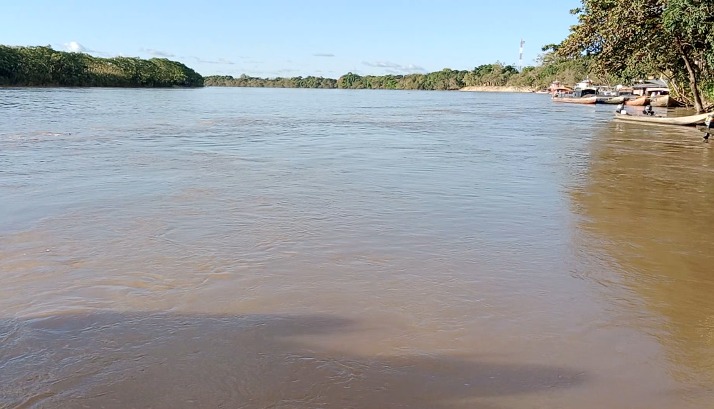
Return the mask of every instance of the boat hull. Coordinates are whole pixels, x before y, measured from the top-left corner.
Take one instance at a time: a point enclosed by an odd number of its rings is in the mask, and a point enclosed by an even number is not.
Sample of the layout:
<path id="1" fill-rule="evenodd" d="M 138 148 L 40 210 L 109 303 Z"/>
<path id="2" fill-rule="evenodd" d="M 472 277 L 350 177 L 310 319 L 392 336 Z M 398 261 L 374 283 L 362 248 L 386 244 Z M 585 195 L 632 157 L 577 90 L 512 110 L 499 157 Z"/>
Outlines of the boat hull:
<path id="1" fill-rule="evenodd" d="M 650 105 L 654 107 L 667 107 L 672 106 L 672 100 L 669 95 L 660 95 L 658 96 L 654 96 L 650 97 Z"/>
<path id="2" fill-rule="evenodd" d="M 555 97 L 551 99 L 555 102 L 572 103 L 577 104 L 596 104 L 597 99 L 594 95 L 590 97 Z"/>
<path id="3" fill-rule="evenodd" d="M 597 99 L 597 103 L 612 104 L 617 104 L 624 103 L 625 101 L 625 97 L 621 96 L 614 97 L 602 96 L 598 96 Z"/>
<path id="4" fill-rule="evenodd" d="M 630 99 L 626 101 L 625 102 L 626 105 L 631 106 L 643 106 L 647 105 L 650 101 L 650 98 L 647 96 L 641 96 L 634 99 Z"/>
<path id="5" fill-rule="evenodd" d="M 615 119 L 622 121 L 670 125 L 691 126 L 704 123 L 709 113 L 688 116 L 676 117 L 661 117 L 657 116 L 635 115 L 615 113 Z"/>

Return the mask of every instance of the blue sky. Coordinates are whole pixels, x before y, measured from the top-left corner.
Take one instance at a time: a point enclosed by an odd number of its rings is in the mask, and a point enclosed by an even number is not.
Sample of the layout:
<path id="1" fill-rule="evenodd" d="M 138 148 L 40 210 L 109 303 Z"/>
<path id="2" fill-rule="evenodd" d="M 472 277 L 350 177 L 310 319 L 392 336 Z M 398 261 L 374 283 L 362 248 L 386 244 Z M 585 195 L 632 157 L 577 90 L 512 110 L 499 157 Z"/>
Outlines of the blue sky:
<path id="1" fill-rule="evenodd" d="M 425 73 L 447 68 L 461 70 L 498 61 L 518 65 L 520 39 L 525 40 L 523 65 L 533 65 L 543 45 L 561 42 L 577 19 L 568 12 L 581 4 L 579 0 L 381 0 L 348 1 L 334 0 L 258 0 L 254 1 L 114 0 L 18 0 L 3 4 L 3 23 L 0 27 L 0 43 L 7 45 L 51 45 L 54 49 L 82 51 L 98 56 L 164 57 L 182 62 L 203 75 L 246 75 L 262 77 L 287 77 L 312 75 L 336 78 L 348 72 L 366 75 Z"/>

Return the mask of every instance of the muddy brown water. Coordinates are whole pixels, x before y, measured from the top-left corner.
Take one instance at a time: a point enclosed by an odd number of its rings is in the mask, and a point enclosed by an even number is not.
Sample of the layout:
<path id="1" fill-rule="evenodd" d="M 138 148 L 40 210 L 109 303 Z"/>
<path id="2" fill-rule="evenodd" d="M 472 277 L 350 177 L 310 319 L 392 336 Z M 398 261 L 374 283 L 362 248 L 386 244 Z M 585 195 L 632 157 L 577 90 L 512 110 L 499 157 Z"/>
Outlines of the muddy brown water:
<path id="1" fill-rule="evenodd" d="M 615 123 L 608 106 L 558 106 L 542 95 L 381 91 L 242 89 L 207 88 L 198 90 L 0 89 L 0 407 L 15 408 L 598 408 L 701 408 L 714 406 L 714 214 L 714 154 L 695 129 Z"/>

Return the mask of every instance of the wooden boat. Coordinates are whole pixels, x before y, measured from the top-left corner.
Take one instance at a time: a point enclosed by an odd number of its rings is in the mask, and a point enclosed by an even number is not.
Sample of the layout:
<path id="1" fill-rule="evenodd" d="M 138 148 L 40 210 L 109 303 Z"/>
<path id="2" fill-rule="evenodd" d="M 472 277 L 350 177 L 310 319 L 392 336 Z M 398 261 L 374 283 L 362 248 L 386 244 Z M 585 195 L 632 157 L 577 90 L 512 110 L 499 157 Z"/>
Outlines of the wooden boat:
<path id="1" fill-rule="evenodd" d="M 669 95 L 660 95 L 656 96 L 651 96 L 650 99 L 650 105 L 654 107 L 667 107 L 671 106 L 670 103 L 671 100 Z"/>
<path id="2" fill-rule="evenodd" d="M 574 91 L 570 88 L 562 85 L 561 84 L 558 80 L 552 82 L 550 86 L 548 88 L 548 92 L 552 94 L 553 96 L 564 93 L 571 93 Z"/>
<path id="3" fill-rule="evenodd" d="M 615 113 L 615 119 L 623 121 L 671 125 L 690 126 L 703 123 L 710 114 L 708 113 L 693 115 L 689 116 L 671 117 L 652 116 Z"/>
<path id="4" fill-rule="evenodd" d="M 667 88 L 648 88 L 647 91 L 650 98 L 650 105 L 654 107 L 668 107 L 673 105 L 674 100 L 670 98 L 669 89 Z"/>
<path id="5" fill-rule="evenodd" d="M 646 105 L 650 102 L 649 97 L 650 96 L 645 95 L 641 96 L 640 96 L 633 99 L 629 99 L 625 101 L 625 104 L 629 106 L 644 106 Z"/>
<path id="6" fill-rule="evenodd" d="M 555 102 L 573 103 L 580 104 L 595 104 L 597 100 L 597 96 L 591 95 L 593 96 L 581 97 L 554 97 L 551 99 Z"/>
<path id="7" fill-rule="evenodd" d="M 597 103 L 613 104 L 617 104 L 624 103 L 626 99 L 625 98 L 624 96 L 603 96 L 599 95 L 598 97 L 597 95 Z"/>
<path id="8" fill-rule="evenodd" d="M 573 92 L 575 97 L 579 98 L 589 96 L 593 96 L 597 94 L 598 89 L 593 85 L 592 81 L 587 78 L 583 80 L 576 84 Z"/>

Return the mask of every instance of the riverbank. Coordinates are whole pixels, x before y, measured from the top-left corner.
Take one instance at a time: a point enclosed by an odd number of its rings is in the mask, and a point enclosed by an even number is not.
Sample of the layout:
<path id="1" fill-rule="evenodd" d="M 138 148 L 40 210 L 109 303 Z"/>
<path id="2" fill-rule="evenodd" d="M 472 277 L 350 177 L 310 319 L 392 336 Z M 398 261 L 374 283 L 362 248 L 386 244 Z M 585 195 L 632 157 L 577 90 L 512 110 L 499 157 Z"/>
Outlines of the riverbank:
<path id="1" fill-rule="evenodd" d="M 460 89 L 459 91 L 484 92 L 513 92 L 530 93 L 535 91 L 535 89 L 526 87 L 502 86 L 469 86 Z"/>

